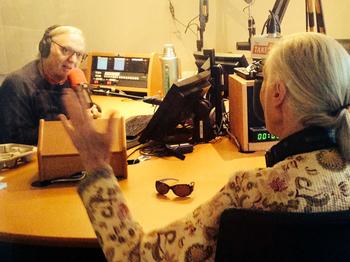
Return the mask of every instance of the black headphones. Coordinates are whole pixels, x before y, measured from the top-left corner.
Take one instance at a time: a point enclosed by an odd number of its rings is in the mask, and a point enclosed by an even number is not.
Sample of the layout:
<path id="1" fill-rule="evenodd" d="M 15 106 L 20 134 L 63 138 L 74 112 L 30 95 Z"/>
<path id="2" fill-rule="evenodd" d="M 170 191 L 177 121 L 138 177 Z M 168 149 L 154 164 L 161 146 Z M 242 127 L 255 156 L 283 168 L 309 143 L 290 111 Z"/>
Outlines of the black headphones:
<path id="1" fill-rule="evenodd" d="M 43 58 L 45 58 L 49 56 L 51 47 L 51 38 L 50 33 L 55 29 L 61 26 L 62 25 L 52 25 L 46 29 L 44 34 L 42 38 L 39 43 L 39 48 L 40 56 Z"/>
<path id="2" fill-rule="evenodd" d="M 198 115 L 199 117 L 208 116 L 212 108 L 212 106 L 209 100 L 204 98 L 201 98 L 196 106 L 195 111 Z"/>

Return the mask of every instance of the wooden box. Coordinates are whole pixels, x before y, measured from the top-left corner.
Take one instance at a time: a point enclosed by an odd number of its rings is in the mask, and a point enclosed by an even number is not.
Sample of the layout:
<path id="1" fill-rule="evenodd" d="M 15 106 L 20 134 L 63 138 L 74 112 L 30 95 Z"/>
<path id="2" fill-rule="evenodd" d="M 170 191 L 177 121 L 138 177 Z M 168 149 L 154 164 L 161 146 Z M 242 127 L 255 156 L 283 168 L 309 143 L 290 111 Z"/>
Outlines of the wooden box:
<path id="1" fill-rule="evenodd" d="M 248 91 L 254 89 L 254 80 L 246 80 L 237 75 L 229 75 L 229 115 L 230 131 L 239 144 L 240 150 L 244 152 L 257 151 L 266 151 L 278 141 L 254 142 L 249 139 L 249 128 L 251 127 L 249 123 L 249 111 L 252 111 L 252 103 L 248 97 L 253 93 Z"/>
<path id="2" fill-rule="evenodd" d="M 47 121 L 40 119 L 39 131 L 38 148 L 37 152 L 38 156 L 39 178 L 40 181 L 55 179 L 55 178 L 68 177 L 76 173 L 84 170 L 80 157 L 68 134 L 67 134 L 61 121 Z M 116 134 L 117 138 L 115 143 L 112 147 L 112 152 L 110 164 L 117 178 L 127 178 L 127 163 L 126 146 L 125 123 L 123 117 L 119 117 L 117 123 L 117 130 Z M 97 119 L 93 122 L 98 131 L 103 131 L 107 128 L 108 119 Z"/>

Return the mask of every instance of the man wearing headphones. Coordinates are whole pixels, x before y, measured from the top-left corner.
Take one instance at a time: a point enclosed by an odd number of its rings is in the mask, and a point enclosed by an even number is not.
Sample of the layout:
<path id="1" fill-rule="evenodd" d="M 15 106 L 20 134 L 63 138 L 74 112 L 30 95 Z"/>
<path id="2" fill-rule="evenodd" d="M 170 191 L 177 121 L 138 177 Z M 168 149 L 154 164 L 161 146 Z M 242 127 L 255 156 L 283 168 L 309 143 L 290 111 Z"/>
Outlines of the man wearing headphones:
<path id="1" fill-rule="evenodd" d="M 51 120 L 57 120 L 57 115 L 64 112 L 61 102 L 61 98 L 64 89 L 69 87 L 67 77 L 71 69 L 77 67 L 86 58 L 85 49 L 85 41 L 82 32 L 77 28 L 70 26 L 61 26 L 55 25 L 48 28 L 45 32 L 39 44 L 39 58 L 29 63 L 22 68 L 8 75 L 4 81 L 0 90 L 0 143 L 16 143 L 36 145 L 38 138 L 38 128 L 40 119 Z"/>

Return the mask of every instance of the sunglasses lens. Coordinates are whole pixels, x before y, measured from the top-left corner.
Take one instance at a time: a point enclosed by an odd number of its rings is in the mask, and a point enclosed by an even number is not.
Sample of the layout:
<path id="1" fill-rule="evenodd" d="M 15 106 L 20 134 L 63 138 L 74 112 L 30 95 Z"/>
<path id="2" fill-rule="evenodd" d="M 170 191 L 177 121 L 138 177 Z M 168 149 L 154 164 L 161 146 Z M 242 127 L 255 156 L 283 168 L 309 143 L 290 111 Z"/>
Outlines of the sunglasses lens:
<path id="1" fill-rule="evenodd" d="M 178 196 L 183 197 L 185 197 L 191 194 L 192 190 L 192 187 L 188 186 L 190 185 L 182 184 L 178 184 L 180 185 L 176 185 L 172 188 L 174 193 Z"/>
<path id="2" fill-rule="evenodd" d="M 159 181 L 156 181 L 156 189 L 158 193 L 163 195 L 167 193 L 169 190 L 169 186 Z"/>

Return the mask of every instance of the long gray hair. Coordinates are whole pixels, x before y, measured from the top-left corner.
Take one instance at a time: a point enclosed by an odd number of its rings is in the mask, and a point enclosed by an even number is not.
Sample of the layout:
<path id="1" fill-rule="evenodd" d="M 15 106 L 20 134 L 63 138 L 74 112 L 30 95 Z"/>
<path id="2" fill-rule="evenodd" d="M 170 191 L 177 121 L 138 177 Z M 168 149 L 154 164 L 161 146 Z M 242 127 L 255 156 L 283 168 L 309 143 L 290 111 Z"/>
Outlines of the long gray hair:
<path id="1" fill-rule="evenodd" d="M 265 71 L 269 77 L 268 80 L 271 84 L 278 80 L 282 80 L 286 84 L 288 97 L 295 114 L 304 127 L 313 126 L 320 126 L 330 128 L 335 131 L 335 137 L 341 154 L 348 161 L 350 161 L 350 113 L 348 109 L 350 105 L 350 56 L 342 46 L 333 38 L 317 33 L 299 33 L 285 37 L 274 46 L 270 52 L 265 64 Z"/>

